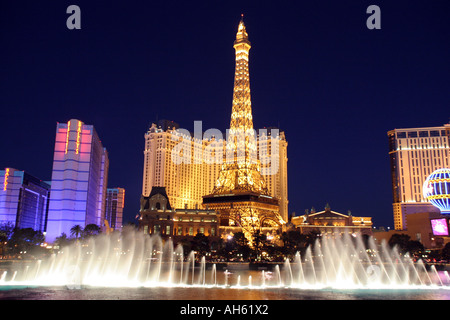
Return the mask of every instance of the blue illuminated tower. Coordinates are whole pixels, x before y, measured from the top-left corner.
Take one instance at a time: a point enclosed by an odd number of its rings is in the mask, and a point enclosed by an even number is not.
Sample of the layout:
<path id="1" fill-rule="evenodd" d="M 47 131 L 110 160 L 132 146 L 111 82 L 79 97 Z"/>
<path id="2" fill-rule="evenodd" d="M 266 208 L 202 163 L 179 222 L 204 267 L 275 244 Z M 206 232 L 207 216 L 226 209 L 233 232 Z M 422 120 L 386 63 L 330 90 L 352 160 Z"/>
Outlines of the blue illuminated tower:
<path id="1" fill-rule="evenodd" d="M 50 198 L 46 240 L 52 241 L 63 233 L 70 237 L 70 229 L 75 225 L 79 225 L 84 228 L 88 224 L 95 224 L 102 226 L 105 213 L 105 201 L 109 162 L 108 155 L 92 125 L 87 125 L 75 118 L 66 123 L 58 123 L 57 125 Z"/>

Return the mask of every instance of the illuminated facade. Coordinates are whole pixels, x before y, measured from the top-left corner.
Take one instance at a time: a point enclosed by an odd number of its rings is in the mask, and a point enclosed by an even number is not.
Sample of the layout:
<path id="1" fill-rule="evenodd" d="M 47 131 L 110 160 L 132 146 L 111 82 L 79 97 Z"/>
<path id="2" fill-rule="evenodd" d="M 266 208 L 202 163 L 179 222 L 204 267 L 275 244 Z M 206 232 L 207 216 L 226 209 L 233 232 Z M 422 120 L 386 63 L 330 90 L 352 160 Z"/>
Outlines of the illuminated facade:
<path id="1" fill-rule="evenodd" d="M 124 208 L 125 202 L 125 188 L 107 188 L 106 198 L 105 205 L 105 218 L 104 218 L 107 222 L 109 226 L 110 230 L 116 230 L 120 231 L 122 229 L 123 215 Z"/>
<path id="2" fill-rule="evenodd" d="M 18 228 L 31 228 L 36 231 L 45 232 L 48 209 L 48 201 L 50 193 L 50 185 L 47 183 L 23 171 L 12 168 L 6 168 L 0 171 L 0 181 L 2 181 L 2 188 L 0 192 L 0 224 L 6 223 L 10 223 Z"/>
<path id="3" fill-rule="evenodd" d="M 445 244 L 445 239 L 440 235 L 435 234 L 433 231 L 433 220 L 441 218 L 440 212 L 420 212 L 406 215 L 408 230 L 399 230 L 379 231 L 374 228 L 373 235 L 375 240 L 380 244 L 384 241 L 387 243 L 393 234 L 401 234 L 408 235 L 411 240 L 421 242 L 425 249 L 433 249 L 442 248 Z"/>
<path id="4" fill-rule="evenodd" d="M 139 223 L 139 229 L 146 234 L 158 234 L 164 238 L 171 238 L 176 242 L 182 239 L 193 237 L 200 233 L 218 240 L 219 236 L 219 221 L 217 213 L 211 210 L 197 209 L 175 209 L 171 206 L 169 198 L 164 187 L 153 187 L 149 195 L 141 197 L 141 203 Z"/>
<path id="5" fill-rule="evenodd" d="M 232 109 L 229 133 L 226 144 L 226 159 L 219 172 L 219 176 L 211 194 L 203 196 L 203 205 L 219 212 L 221 229 L 225 232 L 232 228 L 231 232 L 242 231 L 252 247 L 253 237 L 257 232 L 264 232 L 263 227 L 270 230 L 267 232 L 279 231 L 285 223 L 279 212 L 279 199 L 270 195 L 266 182 L 261 172 L 261 165 L 257 150 L 257 137 L 253 129 L 253 123 L 251 103 L 249 68 L 249 51 L 251 46 L 243 19 L 241 19 L 234 44 L 236 59 Z"/>
<path id="6" fill-rule="evenodd" d="M 271 136 L 271 128 L 267 130 L 268 135 L 262 134 L 258 135 L 257 145 L 258 153 L 261 166 L 261 173 L 266 183 L 266 185 L 269 195 L 278 199 L 279 209 L 279 214 L 284 221 L 288 221 L 288 178 L 287 164 L 288 160 L 287 153 L 287 148 L 288 144 L 284 132 L 282 131 L 276 136 Z M 270 170 L 276 168 L 274 172 Z M 265 150 L 265 152 L 261 152 L 261 150 Z"/>
<path id="7" fill-rule="evenodd" d="M 66 123 L 57 123 L 52 175 L 51 190 L 48 218 L 47 235 L 47 240 L 52 241 L 63 233 L 70 235 L 70 229 L 75 225 L 85 226 L 89 224 L 103 225 L 105 214 L 105 201 L 109 164 L 108 155 L 92 125 L 87 125 L 75 118 Z"/>
<path id="8" fill-rule="evenodd" d="M 221 141 L 194 138 L 189 134 L 179 133 L 173 129 L 177 129 L 178 125 L 174 123 L 171 127 L 163 125 L 158 127 L 154 122 L 145 135 L 143 186 L 142 193 L 145 197 L 149 195 L 153 187 L 165 187 L 168 196 L 174 208 L 187 208 L 192 209 L 201 208 L 202 200 L 202 196 L 211 192 L 218 175 L 220 164 L 212 163 L 202 160 L 207 150 L 211 148 L 219 150 L 223 150 L 225 144 Z M 173 161 L 172 154 L 176 151 L 176 147 L 180 142 L 173 137 L 183 139 L 183 143 L 188 143 L 190 149 L 199 151 L 195 153 L 192 151 L 188 163 L 177 163 Z"/>
<path id="9" fill-rule="evenodd" d="M 393 204 L 394 226 L 396 230 L 407 230 L 407 222 L 406 215 L 421 212 L 439 212 L 439 209 L 436 208 L 425 199 L 423 195 L 423 186 L 425 181 L 430 174 L 437 169 L 449 167 L 450 157 L 450 124 L 446 124 L 440 127 L 426 127 L 420 128 L 398 129 L 392 130 L 388 132 L 393 196 Z"/>
<path id="10" fill-rule="evenodd" d="M 371 217 L 359 217 L 353 216 L 350 212 L 346 215 L 338 212 L 332 211 L 329 205 L 327 205 L 324 211 L 316 212 L 312 210 L 301 216 L 292 217 L 291 221 L 294 226 L 299 229 L 301 233 L 307 234 L 311 232 L 316 232 L 324 236 L 334 236 L 338 234 L 348 233 L 353 234 L 361 234 L 372 235 L 372 221 Z"/>

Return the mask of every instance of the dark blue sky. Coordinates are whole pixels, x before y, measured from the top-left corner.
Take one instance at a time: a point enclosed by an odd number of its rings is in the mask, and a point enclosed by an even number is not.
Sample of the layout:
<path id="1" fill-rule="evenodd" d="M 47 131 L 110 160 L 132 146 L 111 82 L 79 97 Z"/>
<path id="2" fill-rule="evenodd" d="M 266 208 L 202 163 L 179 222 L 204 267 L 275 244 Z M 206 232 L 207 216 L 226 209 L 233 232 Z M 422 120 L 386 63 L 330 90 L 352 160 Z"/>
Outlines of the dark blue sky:
<path id="1" fill-rule="evenodd" d="M 144 136 L 149 124 L 158 117 L 176 121 L 184 128 L 192 130 L 194 120 L 203 120 L 203 129 L 216 128 L 225 131 L 230 122 L 234 69 L 234 51 L 232 47 L 241 13 L 245 13 L 245 21 L 252 46 L 250 53 L 250 72 L 254 127 L 278 126 L 285 131 L 288 142 L 289 210 L 301 214 L 308 208 L 322 209 L 328 201 L 333 210 L 345 213 L 350 209 L 354 215 L 372 216 L 375 226 L 393 226 L 392 200 L 387 138 L 387 131 L 396 128 L 444 125 L 450 119 L 450 2 L 446 0 L 418 1 L 242 1 L 44 1 L 11 1 L 2 4 L 0 14 L 0 100 L 2 124 L 0 128 L 0 168 L 11 167 L 26 171 L 44 180 L 50 180 L 56 124 L 75 118 L 94 125 L 110 157 L 109 187 L 126 187 L 125 220 L 132 220 L 138 211 L 142 180 Z M 68 30 L 66 8 L 74 3 L 81 8 L 81 30 Z M 368 30 L 366 9 L 373 3 L 381 8 L 381 30 Z"/>

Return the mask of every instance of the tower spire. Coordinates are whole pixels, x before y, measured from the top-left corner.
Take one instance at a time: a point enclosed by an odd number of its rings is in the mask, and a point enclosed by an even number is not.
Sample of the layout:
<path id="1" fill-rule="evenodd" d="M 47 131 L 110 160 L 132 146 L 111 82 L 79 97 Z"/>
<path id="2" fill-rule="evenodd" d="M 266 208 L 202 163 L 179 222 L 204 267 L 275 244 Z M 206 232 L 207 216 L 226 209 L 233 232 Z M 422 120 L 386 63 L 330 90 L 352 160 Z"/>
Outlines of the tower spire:
<path id="1" fill-rule="evenodd" d="M 268 194 L 268 192 L 265 181 L 260 172 L 260 165 L 257 158 L 256 134 L 254 130 L 253 123 L 251 103 L 249 68 L 249 51 L 251 46 L 243 19 L 243 14 L 239 23 L 235 41 L 233 46 L 235 50 L 236 59 L 234 83 L 231 120 L 228 135 L 226 150 L 226 163 L 223 167 L 220 173 L 213 193 L 224 193 L 234 191 L 250 191 L 264 194 Z"/>
<path id="2" fill-rule="evenodd" d="M 247 41 L 250 46 L 250 42 L 248 40 L 248 34 L 247 34 L 243 18 L 244 16 L 245 15 L 241 14 L 241 19 L 238 26 L 238 31 L 236 37 L 236 41 L 240 41 L 247 40 Z M 236 45 L 236 42 L 235 43 Z"/>
<path id="3" fill-rule="evenodd" d="M 278 230 L 284 222 L 279 214 L 279 204 L 278 199 L 271 196 L 268 191 L 265 180 L 261 173 L 261 167 L 256 155 L 257 148 L 256 141 L 256 134 L 253 128 L 253 122 L 251 105 L 249 67 L 249 51 L 251 46 L 242 16 L 233 46 L 235 50 L 236 60 L 231 119 L 226 144 L 226 161 L 222 166 L 215 187 L 210 195 L 203 196 L 203 205 L 213 210 L 217 210 L 220 214 L 221 225 L 240 228 L 251 246 L 253 246 L 253 236 L 259 232 L 263 226 Z"/>

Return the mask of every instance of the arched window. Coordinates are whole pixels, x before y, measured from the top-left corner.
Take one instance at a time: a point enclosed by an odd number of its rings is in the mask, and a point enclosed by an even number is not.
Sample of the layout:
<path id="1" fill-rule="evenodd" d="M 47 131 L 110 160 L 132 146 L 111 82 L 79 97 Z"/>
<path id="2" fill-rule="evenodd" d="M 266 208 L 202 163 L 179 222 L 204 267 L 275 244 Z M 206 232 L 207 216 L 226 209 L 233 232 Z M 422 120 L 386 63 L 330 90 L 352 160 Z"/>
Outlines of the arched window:
<path id="1" fill-rule="evenodd" d="M 160 202 L 157 202 L 155 206 L 156 206 L 156 210 L 160 210 L 161 209 L 161 205 Z"/>

